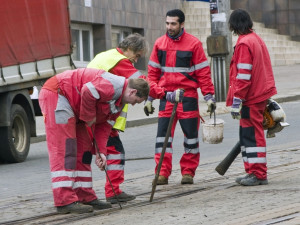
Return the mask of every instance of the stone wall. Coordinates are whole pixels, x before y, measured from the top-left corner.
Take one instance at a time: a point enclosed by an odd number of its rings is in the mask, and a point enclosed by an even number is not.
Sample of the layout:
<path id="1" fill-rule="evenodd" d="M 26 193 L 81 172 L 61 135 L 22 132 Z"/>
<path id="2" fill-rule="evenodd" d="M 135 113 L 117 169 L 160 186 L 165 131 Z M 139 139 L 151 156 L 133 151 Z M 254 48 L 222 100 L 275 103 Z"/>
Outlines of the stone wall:
<path id="1" fill-rule="evenodd" d="M 267 28 L 276 28 L 280 34 L 289 35 L 291 36 L 292 40 L 300 41 L 300 0 L 231 0 L 231 9 L 235 9 L 240 8 L 247 10 L 250 14 L 253 20 L 257 22 L 263 22 Z"/>

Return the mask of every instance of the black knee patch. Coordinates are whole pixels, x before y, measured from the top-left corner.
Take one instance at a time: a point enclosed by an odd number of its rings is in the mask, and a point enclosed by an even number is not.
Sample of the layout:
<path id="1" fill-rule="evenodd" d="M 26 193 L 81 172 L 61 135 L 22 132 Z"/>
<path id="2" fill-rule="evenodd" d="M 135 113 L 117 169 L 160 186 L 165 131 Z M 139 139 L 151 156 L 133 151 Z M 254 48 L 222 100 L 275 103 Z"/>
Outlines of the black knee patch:
<path id="1" fill-rule="evenodd" d="M 250 147 L 257 147 L 255 137 L 255 131 L 254 127 L 240 127 L 240 130 L 241 146 Z"/>
<path id="2" fill-rule="evenodd" d="M 92 153 L 89 151 L 85 151 L 87 152 L 84 152 L 82 159 L 82 163 L 85 164 L 89 164 L 90 166 L 92 159 Z"/>
<path id="3" fill-rule="evenodd" d="M 77 142 L 76 138 L 74 139 L 68 138 L 67 140 L 66 138 L 65 149 L 65 168 L 68 169 L 72 169 L 72 170 L 76 169 L 77 151 Z"/>
<path id="4" fill-rule="evenodd" d="M 125 151 L 122 143 L 120 139 L 119 135 L 115 137 L 112 137 L 110 136 L 107 143 L 107 146 L 114 146 L 116 150 L 117 151 L 121 153 L 125 153 Z"/>
<path id="5" fill-rule="evenodd" d="M 246 106 L 243 106 L 241 110 L 241 118 L 244 119 L 250 119 L 250 108 Z"/>
<path id="6" fill-rule="evenodd" d="M 198 118 L 191 118 L 187 119 L 180 119 L 179 122 L 184 133 L 187 138 L 197 138 L 198 136 Z"/>

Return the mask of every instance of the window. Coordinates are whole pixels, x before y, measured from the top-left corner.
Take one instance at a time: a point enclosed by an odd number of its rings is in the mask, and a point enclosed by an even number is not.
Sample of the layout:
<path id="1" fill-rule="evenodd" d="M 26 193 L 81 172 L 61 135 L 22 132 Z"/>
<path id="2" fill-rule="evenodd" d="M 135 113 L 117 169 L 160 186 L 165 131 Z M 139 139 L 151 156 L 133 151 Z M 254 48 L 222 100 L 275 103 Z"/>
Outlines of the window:
<path id="1" fill-rule="evenodd" d="M 112 48 L 113 48 L 117 47 L 120 42 L 124 40 L 123 39 L 132 33 L 132 30 L 129 28 L 123 28 L 117 27 L 113 27 L 111 31 L 112 31 Z"/>
<path id="2" fill-rule="evenodd" d="M 92 27 L 91 25 L 81 24 L 71 24 L 71 28 L 72 44 L 73 49 L 72 58 L 76 67 L 86 67 L 93 57 L 92 51 L 93 49 L 93 36 Z"/>

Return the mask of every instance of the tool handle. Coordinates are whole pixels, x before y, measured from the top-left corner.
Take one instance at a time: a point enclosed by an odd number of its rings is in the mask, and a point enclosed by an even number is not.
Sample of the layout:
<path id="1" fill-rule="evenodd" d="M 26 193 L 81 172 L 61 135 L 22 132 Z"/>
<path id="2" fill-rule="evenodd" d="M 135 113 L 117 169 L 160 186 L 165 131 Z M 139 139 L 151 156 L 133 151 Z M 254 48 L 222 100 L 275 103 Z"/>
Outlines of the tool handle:
<path id="1" fill-rule="evenodd" d="M 164 157 L 165 151 L 168 144 L 168 142 L 171 132 L 171 130 L 175 116 L 178 103 L 179 102 L 175 102 L 175 104 L 174 104 L 170 120 L 168 126 L 167 131 L 164 142 L 163 148 L 161 153 L 159 162 L 158 164 L 156 173 L 155 178 L 152 185 L 152 190 L 150 200 L 150 202 L 152 202 L 156 188 L 157 184 L 157 182 L 159 175 L 162 164 Z"/>

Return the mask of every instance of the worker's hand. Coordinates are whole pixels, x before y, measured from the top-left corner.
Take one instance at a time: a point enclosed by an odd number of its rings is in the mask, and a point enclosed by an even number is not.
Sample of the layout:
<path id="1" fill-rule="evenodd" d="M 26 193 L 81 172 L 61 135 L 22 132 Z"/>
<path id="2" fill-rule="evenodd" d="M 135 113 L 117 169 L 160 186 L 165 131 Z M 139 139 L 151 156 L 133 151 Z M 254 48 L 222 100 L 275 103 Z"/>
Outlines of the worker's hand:
<path id="1" fill-rule="evenodd" d="M 167 92 L 166 95 L 166 100 L 172 103 L 178 102 L 182 102 L 184 94 L 184 90 L 182 89 L 178 89 L 172 92 Z"/>
<path id="2" fill-rule="evenodd" d="M 95 162 L 96 164 L 100 169 L 101 170 L 103 171 L 104 170 L 106 166 L 106 160 L 107 162 L 106 157 L 104 154 L 100 153 L 100 155 L 98 154 L 96 154 L 96 158 Z"/>
<path id="3" fill-rule="evenodd" d="M 153 114 L 155 110 L 155 109 L 152 105 L 152 103 L 154 99 L 152 97 L 148 96 L 148 98 L 146 102 L 145 103 L 144 107 L 144 111 L 147 117 L 148 116 L 150 115 L 148 114 Z"/>
<path id="4" fill-rule="evenodd" d="M 242 101 L 241 99 L 234 97 L 233 99 L 233 103 L 231 107 L 231 115 L 233 119 L 237 119 L 240 120 L 241 118 Z"/>
<path id="5" fill-rule="evenodd" d="M 208 107 L 207 111 L 208 113 L 209 111 L 210 115 L 215 111 L 216 107 L 216 102 L 214 98 L 211 94 L 208 94 L 204 96 L 204 100 L 206 101 Z"/>
<path id="6" fill-rule="evenodd" d="M 91 121 L 87 121 L 86 123 L 90 128 L 96 121 L 96 117 Z"/>

